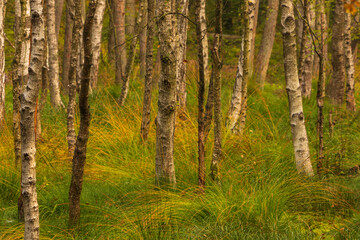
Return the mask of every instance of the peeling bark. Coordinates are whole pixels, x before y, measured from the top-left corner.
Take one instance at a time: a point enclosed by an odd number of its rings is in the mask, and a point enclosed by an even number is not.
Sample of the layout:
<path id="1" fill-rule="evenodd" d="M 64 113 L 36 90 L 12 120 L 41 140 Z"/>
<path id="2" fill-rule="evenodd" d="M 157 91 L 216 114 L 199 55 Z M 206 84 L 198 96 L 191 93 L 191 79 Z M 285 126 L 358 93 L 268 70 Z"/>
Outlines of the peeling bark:
<path id="1" fill-rule="evenodd" d="M 299 173 L 303 173 L 309 176 L 313 176 L 313 171 L 310 159 L 310 154 L 307 134 L 306 131 L 302 102 L 301 91 L 301 87 L 299 83 L 296 56 L 296 52 L 295 19 L 294 15 L 293 4 L 291 0 L 281 0 L 281 21 L 283 40 L 284 66 L 285 70 L 286 88 L 288 96 L 290 115 L 290 121 L 295 158 L 296 166 Z"/>

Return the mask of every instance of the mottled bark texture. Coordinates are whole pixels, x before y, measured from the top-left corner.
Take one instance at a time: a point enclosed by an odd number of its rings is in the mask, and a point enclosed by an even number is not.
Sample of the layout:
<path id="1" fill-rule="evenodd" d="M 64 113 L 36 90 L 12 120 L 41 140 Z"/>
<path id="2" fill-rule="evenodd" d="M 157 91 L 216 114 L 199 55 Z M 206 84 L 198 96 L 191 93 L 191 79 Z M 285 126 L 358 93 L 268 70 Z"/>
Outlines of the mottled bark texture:
<path id="1" fill-rule="evenodd" d="M 325 13 L 324 0 L 318 0 L 319 10 L 319 14 L 318 19 L 319 17 L 320 31 L 320 38 L 318 55 L 319 61 L 319 74 L 317 94 L 318 120 L 317 124 L 318 142 L 319 140 L 318 151 L 317 172 L 320 176 L 323 172 L 324 150 L 323 136 L 324 124 L 324 115 L 323 111 L 325 95 L 325 87 L 326 75 L 325 66 L 326 46 L 325 48 L 326 42 L 326 17 Z"/>
<path id="2" fill-rule="evenodd" d="M 73 0 L 66 0 L 66 20 L 65 25 L 64 46 L 63 60 L 62 65 L 63 63 L 62 70 L 62 86 L 63 90 L 67 91 L 69 87 L 69 73 L 70 65 L 71 49 L 72 37 L 73 21 L 71 15 L 71 11 L 72 11 L 71 7 L 73 4 Z"/>
<path id="3" fill-rule="evenodd" d="M 118 102 L 120 106 L 123 106 L 127 97 L 129 89 L 129 84 L 130 78 L 134 63 L 137 43 L 141 24 L 142 23 L 145 4 L 145 0 L 141 0 L 140 3 L 140 8 L 139 13 L 137 17 L 134 32 L 134 34 L 132 38 L 130 47 L 129 52 L 129 54 L 123 78 L 122 89 Z"/>
<path id="4" fill-rule="evenodd" d="M 301 87 L 299 83 L 296 56 L 295 18 L 294 15 L 293 4 L 291 0 L 281 0 L 281 21 L 283 40 L 283 44 L 284 64 L 285 70 L 286 88 L 288 96 L 290 115 L 290 121 L 296 166 L 299 173 L 303 173 L 309 176 L 313 176 L 313 171 L 310 159 L 310 154 L 307 133 L 306 134 L 305 122 L 302 103 L 301 91 Z"/>
<path id="5" fill-rule="evenodd" d="M 228 129 L 234 132 L 241 134 L 245 126 L 247 103 L 247 86 L 249 78 L 250 67 L 249 58 L 251 51 L 251 45 L 252 39 L 256 36 L 253 36 L 253 30 L 252 28 L 254 19 L 255 9 L 256 4 L 254 0 L 246 1 L 244 12 L 244 31 L 243 38 L 236 76 L 232 95 L 231 104 L 228 114 L 226 124 Z"/>
<path id="6" fill-rule="evenodd" d="M 18 32 L 16 35 L 16 51 L 14 61 L 13 91 L 13 130 L 14 140 L 15 160 L 15 164 L 18 165 L 21 159 L 21 141 L 20 118 L 20 95 L 22 92 L 22 86 L 27 83 L 28 78 L 28 74 L 30 50 L 30 29 L 31 25 L 30 10 L 30 2 L 27 0 L 18 0 L 16 5 L 16 9 L 20 6 L 20 9 L 16 10 L 19 20 L 19 27 Z"/>
<path id="7" fill-rule="evenodd" d="M 259 85 L 261 89 L 263 89 L 266 78 L 268 68 L 274 42 L 276 30 L 277 16 L 278 16 L 279 0 L 269 0 L 266 15 L 266 19 L 263 33 L 260 47 L 257 55 L 255 73 L 256 71 L 256 80 Z"/>
<path id="8" fill-rule="evenodd" d="M 48 41 L 49 59 L 49 72 L 48 70 L 50 85 L 50 97 L 52 106 L 56 108 L 61 107 L 65 107 L 61 100 L 60 94 L 59 81 L 59 72 L 58 49 L 58 43 L 56 35 L 55 26 L 55 0 L 46 0 L 47 6 L 47 37 Z"/>
<path id="9" fill-rule="evenodd" d="M 310 29 L 313 25 L 314 19 L 312 19 L 313 15 L 312 13 L 313 9 L 313 5 L 311 4 L 311 0 L 303 0 L 303 13 L 305 13 L 301 16 L 303 22 L 302 35 L 300 47 L 299 66 L 299 79 L 301 87 L 302 96 L 306 98 L 310 98 L 311 94 L 312 80 L 313 58 L 312 43 L 312 39 L 310 33 Z"/>
<path id="10" fill-rule="evenodd" d="M 31 14 L 32 36 L 30 65 L 28 70 L 29 74 L 29 79 L 25 91 L 20 97 L 21 105 L 20 114 L 21 112 L 21 148 L 22 172 L 21 189 L 24 211 L 25 224 L 24 239 L 27 240 L 39 239 L 39 235 L 40 231 L 39 226 L 39 208 L 37 200 L 36 183 L 36 161 L 35 157 L 36 153 L 35 126 L 36 108 L 41 80 L 42 67 L 43 63 L 44 46 L 45 36 L 44 32 L 43 11 L 42 0 L 32 0 L 30 3 Z"/>
<path id="11" fill-rule="evenodd" d="M 5 123 L 5 48 L 4 50 L 5 36 L 4 27 L 6 8 L 6 0 L 0 0 L 0 129 Z"/>
<path id="12" fill-rule="evenodd" d="M 187 47 L 186 45 L 187 37 L 188 21 L 185 16 L 188 16 L 189 8 L 189 0 L 180 0 L 176 2 L 176 9 L 180 14 L 177 15 L 177 30 L 178 44 L 177 49 L 178 47 L 177 60 L 177 73 L 176 71 L 177 77 L 177 101 L 179 105 L 179 111 L 180 115 L 186 111 L 186 98 L 187 94 L 186 89 L 186 51 Z"/>
<path id="13" fill-rule="evenodd" d="M 97 6 L 94 18 L 93 28 L 92 32 L 93 32 L 91 41 L 93 50 L 92 49 L 93 55 L 93 63 L 91 67 L 91 78 L 90 83 L 91 89 L 95 89 L 97 87 L 98 73 L 100 60 L 101 48 L 102 31 L 104 14 L 105 10 L 106 4 L 105 0 L 98 0 Z"/>
<path id="14" fill-rule="evenodd" d="M 115 84 L 120 85 L 122 82 L 122 77 L 125 71 L 126 61 L 126 49 L 125 26 L 125 0 L 111 0 L 112 4 L 113 4 L 112 8 L 113 10 L 112 14 L 112 18 L 114 26 L 115 36 L 115 66 L 116 70 L 115 75 Z"/>
<path id="15" fill-rule="evenodd" d="M 222 137 L 222 123 L 221 100 L 221 72 L 222 64 L 221 55 L 222 33 L 222 23 L 223 5 L 222 0 L 216 0 L 216 11 L 215 30 L 214 43 L 212 51 L 212 55 L 214 76 L 214 147 L 212 156 L 212 160 L 210 166 L 210 176 L 215 183 L 220 183 L 220 163 L 222 159 L 222 143 L 221 145 Z"/>
<path id="16" fill-rule="evenodd" d="M 255 54 L 255 39 L 257 28 L 258 17 L 260 2 L 260 0 L 255 0 L 253 1 L 254 7 L 253 5 L 254 10 L 252 24 L 251 28 L 250 26 L 252 32 L 251 35 L 254 36 L 251 40 L 250 44 L 251 48 L 250 46 L 249 64 L 249 72 L 251 76 L 253 72 L 253 65 Z M 250 8 L 252 8 L 251 5 Z"/>
<path id="17" fill-rule="evenodd" d="M 76 142 L 75 121 L 76 92 L 76 79 L 79 54 L 79 50 L 78 49 L 80 45 L 80 41 L 82 25 L 81 12 L 81 0 L 75 0 L 72 3 L 71 10 L 70 14 L 74 22 L 72 31 L 71 56 L 70 60 L 69 79 L 69 86 L 68 90 L 69 96 L 69 100 L 67 108 L 67 131 L 68 151 L 69 158 L 73 157 Z"/>
<path id="18" fill-rule="evenodd" d="M 170 13 L 174 11 L 171 2 L 167 0 L 157 0 L 157 16 L 158 36 L 160 48 L 161 68 L 161 75 L 159 83 L 158 111 L 156 121 L 156 158 L 155 163 L 156 181 L 159 186 L 175 186 L 176 182 L 174 160 L 173 156 L 174 144 L 175 119 L 176 105 L 176 41 L 175 37 L 176 29 L 176 16 Z"/>
<path id="19" fill-rule="evenodd" d="M 344 44 L 345 57 L 346 79 L 346 102 L 347 110 L 352 111 L 356 111 L 355 92 L 355 77 L 354 60 L 352 52 L 351 43 L 351 14 L 349 13 L 345 13 L 345 19 L 344 24 L 345 22 Z M 348 0 L 345 2 L 350 3 L 350 1 Z"/>
<path id="20" fill-rule="evenodd" d="M 88 101 L 92 59 L 92 46 L 91 41 L 94 17 L 97 6 L 97 0 L 91 0 L 89 4 L 87 16 L 84 25 L 83 33 L 84 53 L 85 58 L 81 76 L 81 85 L 79 97 L 80 121 L 80 126 L 73 158 L 72 169 L 72 175 L 69 193 L 69 226 L 73 227 L 75 225 L 79 223 L 80 217 L 80 200 L 82 188 L 84 169 L 86 158 L 87 143 L 89 135 L 90 115 L 90 109 Z"/>
<path id="21" fill-rule="evenodd" d="M 197 26 L 199 29 L 201 36 L 201 41 L 200 45 L 202 46 L 201 48 L 203 52 L 202 55 L 204 67 L 205 77 L 205 84 L 209 84 L 209 77 L 208 60 L 209 56 L 208 49 L 208 32 L 207 28 L 206 7 L 206 1 L 204 0 L 199 0 L 199 6 L 197 9 L 197 18 L 198 16 L 197 24 L 200 26 Z M 199 41 L 199 37 L 197 37 L 198 39 Z"/>
<path id="22" fill-rule="evenodd" d="M 153 82 L 153 76 L 152 78 L 153 70 L 153 63 L 154 65 L 153 56 L 154 34 L 155 28 L 154 24 L 155 8 L 155 0 L 147 0 L 147 29 L 146 52 L 146 69 L 144 89 L 143 111 L 142 114 L 141 135 L 143 140 L 147 141 L 149 130 L 150 123 L 151 107 L 152 90 Z"/>
<path id="23" fill-rule="evenodd" d="M 343 103 L 345 90 L 345 67 L 344 44 L 344 4 L 343 0 L 336 0 L 335 3 L 334 15 L 332 33 L 332 60 L 333 74 L 331 79 L 328 85 L 328 91 L 330 99 L 333 104 L 340 105 Z"/>

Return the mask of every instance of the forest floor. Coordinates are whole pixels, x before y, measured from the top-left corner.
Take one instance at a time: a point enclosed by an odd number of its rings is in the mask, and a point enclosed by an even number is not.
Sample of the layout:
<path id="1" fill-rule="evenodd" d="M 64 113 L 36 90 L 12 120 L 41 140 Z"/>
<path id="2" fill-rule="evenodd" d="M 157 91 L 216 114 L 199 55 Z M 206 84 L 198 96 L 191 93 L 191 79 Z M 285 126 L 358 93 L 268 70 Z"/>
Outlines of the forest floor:
<path id="1" fill-rule="evenodd" d="M 68 228 L 68 192 L 71 176 L 71 161 L 67 155 L 66 128 L 66 110 L 54 110 L 47 104 L 41 113 L 42 119 L 42 134 L 37 143 L 37 186 L 40 209 L 41 239 L 360 239 L 360 176 L 349 172 L 350 168 L 360 163 L 360 127 L 359 114 L 353 114 L 340 110 L 333 134 L 330 136 L 328 125 L 325 126 L 325 157 L 329 171 L 322 177 L 307 178 L 296 174 L 283 69 L 281 48 L 275 48 L 269 71 L 269 81 L 262 92 L 258 90 L 252 79 L 249 88 L 249 103 L 245 134 L 241 137 L 233 135 L 224 128 L 222 141 L 224 158 L 221 164 L 221 186 L 215 185 L 207 176 L 205 194 L 199 195 L 197 189 L 197 107 L 196 64 L 188 64 L 188 113 L 186 119 L 177 119 L 176 124 L 174 157 L 177 181 L 176 189 L 166 190 L 157 188 L 154 183 L 155 171 L 155 128 L 154 119 L 157 109 L 156 94 L 157 88 L 155 83 L 149 139 L 145 144 L 140 138 L 143 86 L 141 79 L 137 77 L 132 81 L 129 95 L 124 107 L 120 108 L 116 103 L 120 88 L 113 86 L 102 86 L 89 97 L 92 115 L 81 203 L 81 224 L 75 228 Z M 17 220 L 17 202 L 20 192 L 20 171 L 14 166 L 14 160 L 11 115 L 12 104 L 11 85 L 7 89 L 7 126 L 0 134 L 0 239 L 21 239 L 23 235 L 23 223 Z M 310 99 L 303 102 L 313 166 L 316 169 L 317 145 L 316 123 L 317 119 L 316 90 Z M 228 110 L 236 68 L 234 64 L 225 62 L 223 70 L 222 107 L 224 119 Z M 212 150 L 213 135 L 211 132 L 206 147 L 206 165 L 208 171 Z M 101 70 L 100 77 L 106 78 L 107 71 Z M 325 109 L 325 118 L 328 119 L 329 105 Z M 317 89 L 315 80 L 312 89 Z"/>

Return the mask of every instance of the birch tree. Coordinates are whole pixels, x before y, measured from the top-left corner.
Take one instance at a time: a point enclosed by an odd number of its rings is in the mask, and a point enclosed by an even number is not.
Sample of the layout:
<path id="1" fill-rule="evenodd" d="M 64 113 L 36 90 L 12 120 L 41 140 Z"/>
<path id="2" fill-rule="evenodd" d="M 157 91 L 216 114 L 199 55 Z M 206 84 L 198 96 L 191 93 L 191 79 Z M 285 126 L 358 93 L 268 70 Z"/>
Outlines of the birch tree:
<path id="1" fill-rule="evenodd" d="M 21 149 L 22 171 L 21 190 L 24 209 L 25 226 L 24 239 L 39 239 L 39 208 L 37 200 L 36 183 L 36 161 L 35 156 L 36 152 L 35 135 L 35 118 L 36 106 L 41 80 L 41 76 L 43 61 L 45 35 L 44 32 L 43 11 L 42 0 L 32 0 L 30 3 L 32 30 L 32 42 L 31 55 L 29 69 L 29 78 L 26 89 L 20 98 L 21 104 Z"/>
<path id="2" fill-rule="evenodd" d="M 206 7 L 206 1 L 204 0 L 199 0 L 196 14 L 197 16 L 197 24 L 199 29 L 199 33 L 197 33 L 197 38 L 200 42 L 202 53 L 202 58 L 205 75 L 205 84 L 209 84 L 208 69 L 208 60 L 209 56 L 208 51 L 208 32 L 207 28 Z M 199 37 L 201 34 L 201 40 Z"/>
<path id="3" fill-rule="evenodd" d="M 256 76 L 256 80 L 259 85 L 261 89 L 263 89 L 266 78 L 268 68 L 274 42 L 276 30 L 276 25 L 277 21 L 279 4 L 279 0 L 269 0 L 266 15 L 266 19 L 263 33 L 260 47 L 257 55 L 256 62 L 256 70 L 255 68 Z"/>
<path id="4" fill-rule="evenodd" d="M 0 126 L 1 128 L 4 123 L 5 125 L 5 48 L 4 50 L 5 36 L 4 27 L 6 8 L 6 0 L 0 0 L 0 10 L 1 8 L 0 15 Z"/>
<path id="5" fill-rule="evenodd" d="M 72 162 L 72 175 L 69 193 L 69 227 L 79 223 L 80 215 L 80 200 L 82 189 L 83 177 L 86 158 L 87 141 L 89 136 L 90 116 L 90 109 L 88 101 L 92 59 L 92 46 L 91 41 L 94 17 L 97 6 L 97 0 L 91 0 L 89 4 L 87 16 L 84 25 L 83 32 L 84 54 L 85 58 L 81 76 L 81 85 L 79 97 L 80 121 L 80 126 Z"/>
<path id="6" fill-rule="evenodd" d="M 170 13 L 174 10 L 171 5 L 171 1 L 165 0 L 157 0 L 157 12 L 158 18 L 157 22 L 158 30 L 158 35 L 160 47 L 161 69 L 161 75 L 159 81 L 158 111 L 156 121 L 156 158 L 155 162 L 156 182 L 160 185 L 164 185 L 175 186 L 176 182 L 174 160 L 173 156 L 175 123 L 176 101 L 176 41 L 175 37 L 176 25 L 176 17 Z"/>
<path id="7" fill-rule="evenodd" d="M 59 80 L 59 73 L 58 52 L 58 48 L 56 32 L 55 27 L 55 0 L 47 0 L 47 34 L 49 54 L 49 72 L 48 70 L 50 85 L 50 94 L 51 102 L 52 106 L 56 108 L 60 107 L 64 107 L 63 103 L 62 103 L 60 95 Z"/>
<path id="8" fill-rule="evenodd" d="M 92 49 L 93 55 L 93 64 L 91 68 L 91 78 L 90 83 L 91 89 L 95 89 L 97 85 L 98 74 L 100 58 L 101 50 L 101 42 L 102 34 L 103 20 L 106 4 L 105 0 L 98 0 L 96 11 L 94 17 L 93 29 L 92 31 L 93 33 L 91 41 L 93 50 Z"/>
<path id="9" fill-rule="evenodd" d="M 290 121 L 296 166 L 299 173 L 303 173 L 309 176 L 313 176 L 313 171 L 310 159 L 309 147 L 305 124 L 301 94 L 301 87 L 299 83 L 296 56 L 296 50 L 295 21 L 293 3 L 291 0 L 281 0 L 281 21 L 283 40 L 283 45 L 284 63 L 286 84 L 286 88 L 288 96 L 290 117 Z"/>
<path id="10" fill-rule="evenodd" d="M 119 86 L 122 82 L 122 78 L 125 71 L 126 62 L 125 35 L 125 0 L 111 0 L 112 4 L 113 4 L 112 8 L 113 10 L 112 15 L 112 19 L 114 27 L 115 35 L 115 66 L 116 70 L 115 75 L 115 83 Z"/>

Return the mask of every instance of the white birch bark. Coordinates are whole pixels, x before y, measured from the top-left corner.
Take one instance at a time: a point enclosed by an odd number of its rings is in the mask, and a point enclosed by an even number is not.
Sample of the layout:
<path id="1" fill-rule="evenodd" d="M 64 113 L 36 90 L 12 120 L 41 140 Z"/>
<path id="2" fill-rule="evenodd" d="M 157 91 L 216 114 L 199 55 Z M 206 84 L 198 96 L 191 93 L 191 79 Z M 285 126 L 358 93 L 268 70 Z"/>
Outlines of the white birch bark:
<path id="1" fill-rule="evenodd" d="M 288 96 L 290 115 L 290 120 L 295 158 L 296 166 L 299 173 L 303 173 L 309 176 L 313 176 L 313 171 L 310 159 L 310 154 L 307 134 L 306 131 L 302 102 L 301 91 L 301 87 L 299 83 L 296 56 L 296 50 L 295 21 L 293 3 L 291 0 L 281 0 L 281 21 L 283 40 L 283 47 L 284 61 L 286 85 Z"/>
<path id="2" fill-rule="evenodd" d="M 93 25 L 92 28 L 92 38 L 91 40 L 92 44 L 93 60 L 93 64 L 91 70 L 91 77 L 90 81 L 91 85 L 91 89 L 95 89 L 97 85 L 100 56 L 101 50 L 101 39 L 102 35 L 103 19 L 106 5 L 105 0 L 99 0 L 97 4 L 96 12 L 95 12 Z"/>
<path id="3" fill-rule="evenodd" d="M 32 34 L 32 41 L 31 56 L 29 70 L 29 79 L 25 90 L 21 97 L 21 149 L 22 171 L 22 194 L 24 210 L 25 224 L 24 239 L 27 240 L 39 239 L 39 208 L 37 200 L 36 183 L 36 163 L 35 156 L 36 152 L 35 135 L 35 129 L 34 122 L 36 107 L 41 80 L 42 64 L 43 60 L 45 36 L 44 35 L 43 9 L 41 0 L 32 0 L 30 3 L 31 12 Z"/>
<path id="4" fill-rule="evenodd" d="M 56 108 L 61 107 L 65 107 L 61 100 L 60 94 L 59 81 L 59 69 L 58 52 L 58 48 L 56 32 L 55 27 L 55 0 L 47 0 L 47 34 L 49 54 L 49 70 L 48 72 L 50 85 L 50 94 L 51 102 L 52 106 Z"/>
<path id="5" fill-rule="evenodd" d="M 206 1 L 204 0 L 200 0 L 198 14 L 200 25 L 200 31 L 202 36 L 200 45 L 201 43 L 203 53 L 202 53 L 204 65 L 205 77 L 205 83 L 208 84 L 209 82 L 209 76 L 208 61 L 209 57 L 208 44 L 208 32 L 207 27 L 206 8 Z"/>

